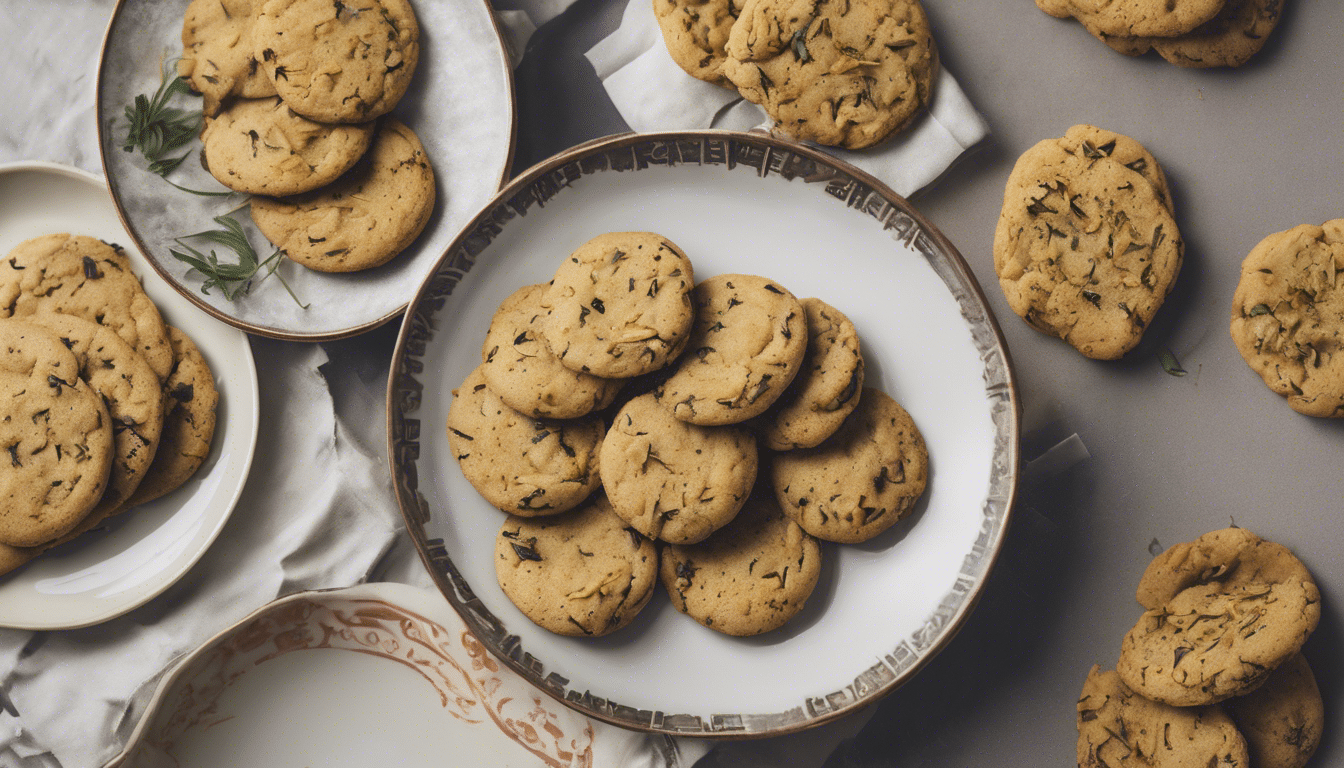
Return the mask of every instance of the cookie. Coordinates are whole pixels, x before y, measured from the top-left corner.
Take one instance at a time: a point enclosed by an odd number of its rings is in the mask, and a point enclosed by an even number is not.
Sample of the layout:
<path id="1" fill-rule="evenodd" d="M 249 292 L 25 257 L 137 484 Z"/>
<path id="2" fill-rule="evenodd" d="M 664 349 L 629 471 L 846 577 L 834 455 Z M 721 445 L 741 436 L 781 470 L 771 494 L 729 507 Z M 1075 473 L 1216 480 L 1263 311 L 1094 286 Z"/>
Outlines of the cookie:
<path id="1" fill-rule="evenodd" d="M 380 266 L 411 245 L 428 223 L 436 201 L 435 175 L 419 139 L 408 127 L 389 117 L 382 121 L 371 148 L 360 162 L 330 185 L 288 198 L 255 197 L 251 202 L 252 219 L 265 236 L 298 264 L 322 272 L 352 272 Z"/>
<path id="2" fill-rule="evenodd" d="M 276 97 L 236 101 L 213 118 L 207 120 L 201 137 L 206 167 L 213 177 L 232 190 L 249 194 L 281 196 L 307 192 L 332 182 L 356 163 L 370 146 L 376 123 L 340 124 L 320 124 L 298 115 Z"/>
<path id="3" fill-rule="evenodd" d="M 222 104 L 233 97 L 262 98 L 276 94 L 275 87 L 254 53 L 252 31 L 263 0 L 192 0 L 185 13 L 182 32 L 183 55 L 178 64 L 178 74 L 188 80 L 193 90 L 203 95 L 203 112 L 207 117 L 217 114 Z"/>
<path id="4" fill-rule="evenodd" d="M 1286 547 L 1263 539 L 1246 529 L 1233 527 L 1209 532 L 1192 541 L 1174 545 L 1155 557 L 1146 568 L 1136 592 L 1137 601 L 1146 609 L 1157 609 L 1184 590 L 1197 585 L 1215 583 L 1227 586 L 1275 583 L 1293 581 L 1315 585 L 1314 580 L 1302 562 Z"/>
<path id="5" fill-rule="evenodd" d="M 599 417 L 565 421 L 536 419 L 510 409 L 490 391 L 478 366 L 454 392 L 447 420 L 448 442 L 467 480 L 490 504 L 506 512 L 525 517 L 556 514 L 576 507 L 599 487 L 598 454 L 606 429 Z"/>
<path id="6" fill-rule="evenodd" d="M 6 404 L 5 415 L 0 420 L 0 443 L 8 458 L 0 464 L 0 544 L 16 547 L 32 547 L 56 538 L 80 523 L 104 494 L 114 455 L 113 424 L 99 394 L 80 378 L 77 358 L 53 331 L 25 321 L 0 320 L 0 339 L 6 350 L 0 361 L 0 396 Z"/>
<path id="7" fill-rule="evenodd" d="M 926 14 L 918 0 L 859 0 L 832 4 L 817 0 L 746 0 L 728 39 L 723 72 L 745 98 L 762 106 L 776 124 L 775 129 L 794 138 L 857 150 L 879 144 L 910 123 L 928 105 L 938 62 Z"/>
<path id="8" fill-rule="evenodd" d="M 1279 21 L 1283 0 L 1226 0 L 1226 5 L 1215 17 L 1183 35 L 1172 38 L 1155 38 L 1151 40 L 1152 47 L 1167 61 L 1178 66 L 1192 68 L 1225 67 L 1238 67 L 1245 63 L 1262 48 Z"/>
<path id="9" fill-rule="evenodd" d="M 1164 171 L 1156 159 L 1140 142 L 1130 137 L 1088 124 L 1079 124 L 1071 127 L 1059 141 L 1060 147 L 1070 154 L 1093 163 L 1106 159 L 1112 160 L 1141 175 L 1149 184 L 1169 212 L 1175 212 L 1168 180 Z"/>
<path id="10" fill-rule="evenodd" d="M 650 599 L 657 583 L 658 554 L 653 542 L 632 530 L 613 511 L 600 493 L 588 503 L 565 514 L 541 518 L 508 517 L 496 539 L 495 552 L 496 574 L 506 596 L 530 619 L 547 630 L 566 636 L 602 636 L 627 625 Z"/>
<path id="11" fill-rule="evenodd" d="M 836 431 L 858 404 L 863 386 L 865 369 L 857 331 L 845 315 L 819 299 L 807 298 L 800 302 L 806 314 L 808 341 L 805 361 L 795 379 L 776 402 L 759 419 L 756 425 L 760 439 L 767 448 L 778 451 L 815 447 Z"/>
<path id="12" fill-rule="evenodd" d="M 1344 417 L 1344 355 L 1338 351 L 1344 336 L 1344 288 L 1339 287 L 1337 275 L 1344 271 L 1344 219 L 1334 219 L 1321 226 L 1303 225 L 1269 236 L 1256 245 L 1242 263 L 1240 281 L 1235 291 L 1230 324 L 1231 337 L 1244 359 L 1272 391 L 1284 397 L 1293 410 L 1312 417 Z"/>
<path id="13" fill-rule="evenodd" d="M 784 515 L 768 495 L 754 494 L 730 523 L 705 540 L 695 544 L 664 546 L 660 566 L 660 579 L 676 609 L 709 628 L 733 636 L 752 636 L 779 628 L 801 611 L 820 577 L 821 555 L 820 544 Z"/>
<path id="14" fill-rule="evenodd" d="M 1319 746 L 1324 726 L 1324 706 L 1316 680 L 1304 657 L 1299 653 L 1277 668 L 1260 687 L 1248 695 L 1228 700 L 1226 706 L 1234 722 L 1247 741 L 1252 763 L 1257 768 L 1303 768 Z"/>
<path id="15" fill-rule="evenodd" d="M 7 258 L 0 262 L 0 317 L 23 317 L 39 312 L 55 312 L 84 318 L 109 327 L 138 352 L 162 380 L 172 368 L 172 353 L 165 326 L 157 307 L 144 291 L 121 248 L 90 237 L 65 234 L 51 234 L 24 241 L 11 250 Z"/>
<path id="16" fill-rule="evenodd" d="M 661 369 L 679 354 L 687 342 L 693 316 L 690 297 L 695 275 L 690 261 L 680 248 L 662 236 L 647 232 L 618 232 L 599 235 L 574 250 L 557 271 L 541 302 L 549 314 L 543 325 L 545 339 L 562 364 L 575 370 L 609 378 L 628 378 Z"/>
<path id="17" fill-rule="evenodd" d="M 1215 17 L 1222 8 L 1226 0 L 1067 0 L 1070 13 L 1076 19 L 1103 34 L 1120 37 L 1171 37 L 1187 33 Z"/>
<path id="18" fill-rule="evenodd" d="M 747 430 L 731 427 L 702 427 L 678 420 L 658 400 L 656 393 L 648 393 L 630 400 L 619 410 L 606 434 L 599 456 L 602 484 L 616 514 L 643 535 L 673 543 L 697 543 L 727 523 L 738 513 L 751 491 L 757 475 L 758 459 L 755 437 Z"/>
<path id="19" fill-rule="evenodd" d="M 547 313 L 541 306 L 541 298 L 549 286 L 540 284 L 521 287 L 503 301 L 493 317 L 482 348 L 482 371 L 490 388 L 506 405 L 526 415 L 562 419 L 577 418 L 610 405 L 623 386 L 625 380 L 603 378 L 568 368 L 551 352 L 542 335 Z"/>
<path id="20" fill-rule="evenodd" d="M 693 292 L 694 324 L 684 355 L 663 387 L 663 400 L 677 418 L 694 424 L 721 425 L 746 421 L 764 412 L 781 396 L 802 366 L 807 346 L 806 314 L 798 300 L 786 289 L 768 278 L 727 273 L 698 283 Z"/>
<path id="21" fill-rule="evenodd" d="M 723 73 L 723 64 L 726 58 L 726 44 L 732 27 L 742 9 L 743 0 L 654 0 L 653 7 L 666 47 L 672 59 L 686 72 L 696 78 L 731 88 L 731 84 Z"/>
<path id="22" fill-rule="evenodd" d="M 253 28 L 254 55 L 262 60 L 262 68 L 273 83 L 277 94 L 296 112 L 315 121 L 333 123 L 355 123 L 368 121 L 389 112 L 406 93 L 419 59 L 419 27 L 412 7 L 407 0 L 264 0 Z"/>
<path id="23" fill-rule="evenodd" d="M 1226 713 L 1219 707 L 1178 708 L 1145 699 L 1127 687 L 1116 672 L 1094 666 L 1089 672 L 1077 704 L 1077 765 L 1081 768 L 1171 768 L 1217 766 L 1221 768 L 1246 768 L 1260 763 L 1250 763 L 1246 741 Z"/>
<path id="24" fill-rule="evenodd" d="M 816 447 L 776 454 L 770 459 L 769 475 L 771 487 L 783 511 L 812 535 L 828 541 L 855 543 L 873 538 L 909 514 L 927 486 L 928 452 L 922 437 L 912 418 L 894 399 L 877 389 L 865 388 L 858 405 L 835 434 Z"/>
<path id="25" fill-rule="evenodd" d="M 1183 260 L 1184 244 L 1169 207 L 1169 198 L 1140 173 L 1111 158 L 1071 154 L 1057 138 L 1040 141 L 1019 158 L 1006 184 L 1003 204 L 993 243 L 994 266 L 1010 308 L 1038 331 L 1061 338 L 1090 359 L 1117 359 L 1136 346 L 1173 286 Z"/>

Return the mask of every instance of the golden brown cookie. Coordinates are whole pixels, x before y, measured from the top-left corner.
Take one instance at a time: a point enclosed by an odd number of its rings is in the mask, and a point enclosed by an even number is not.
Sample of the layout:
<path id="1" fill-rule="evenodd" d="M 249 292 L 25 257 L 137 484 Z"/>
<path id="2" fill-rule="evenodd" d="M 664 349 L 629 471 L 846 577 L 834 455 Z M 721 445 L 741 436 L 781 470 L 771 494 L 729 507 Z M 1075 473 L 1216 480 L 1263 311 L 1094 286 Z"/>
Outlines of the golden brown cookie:
<path id="1" fill-rule="evenodd" d="M 1070 15 L 1102 33 L 1119 37 L 1171 37 L 1187 33 L 1215 17 L 1224 5 L 1225 0 L 1066 0 Z"/>
<path id="2" fill-rule="evenodd" d="M 730 31 L 742 8 L 743 0 L 653 0 L 654 14 L 658 21 L 666 47 L 672 59 L 689 74 L 699 79 L 732 88 L 731 84 L 723 73 L 723 64 L 726 58 L 726 46 Z"/>
<path id="3" fill-rule="evenodd" d="M 865 369 L 857 331 L 845 315 L 819 299 L 807 297 L 800 302 L 806 314 L 808 339 L 806 358 L 798 374 L 779 399 L 755 423 L 761 442 L 769 449 L 779 451 L 815 447 L 836 431 L 858 404 L 863 387 Z"/>
<path id="4" fill-rule="evenodd" d="M 1094 163 L 1106 159 L 1112 160 L 1137 173 L 1147 181 L 1167 209 L 1174 213 L 1174 207 L 1168 181 L 1164 171 L 1154 156 L 1141 144 L 1133 138 L 1098 127 L 1086 124 L 1079 124 L 1071 127 L 1059 141 L 1061 148 L 1083 161 Z"/>
<path id="5" fill-rule="evenodd" d="M 1217 16 L 1183 35 L 1172 38 L 1152 38 L 1151 45 L 1167 61 L 1178 66 L 1196 68 L 1221 67 L 1236 67 L 1245 63 L 1260 50 L 1279 21 L 1283 0 L 1226 0 L 1226 4 Z"/>
<path id="6" fill-rule="evenodd" d="M 254 54 L 252 31 L 263 0 L 192 0 L 185 13 L 182 33 L 183 55 L 178 64 L 178 74 L 188 79 L 192 89 L 203 95 L 203 111 L 206 116 L 215 116 L 223 102 L 233 97 L 262 98 L 276 94 L 274 84 L 260 66 L 260 61 Z"/>
<path id="7" fill-rule="evenodd" d="M 1303 225 L 1269 236 L 1256 245 L 1242 263 L 1240 280 L 1234 295 L 1230 327 L 1232 338 L 1245 361 L 1259 374 L 1272 391 L 1286 398 L 1291 408 L 1308 416 L 1344 417 L 1344 354 L 1339 353 L 1344 337 L 1344 290 L 1337 277 L 1344 272 L 1344 219 L 1336 219 L 1319 226 Z"/>
<path id="8" fill-rule="evenodd" d="M 1260 687 L 1246 696 L 1230 699 L 1225 703 L 1229 713 L 1248 743 L 1252 765 L 1258 768 L 1303 768 L 1315 752 L 1322 738 L 1324 725 L 1324 704 L 1314 676 L 1304 657 L 1299 653 L 1276 669 Z"/>
<path id="9" fill-rule="evenodd" d="M 1246 529 L 1233 527 L 1207 533 L 1192 541 L 1174 545 L 1155 557 L 1145 570 L 1136 592 L 1137 601 L 1146 609 L 1158 608 L 1184 590 L 1197 585 L 1215 583 L 1226 586 L 1274 583 L 1292 581 L 1314 584 L 1314 580 L 1302 562 L 1286 547 L 1263 539 Z"/>

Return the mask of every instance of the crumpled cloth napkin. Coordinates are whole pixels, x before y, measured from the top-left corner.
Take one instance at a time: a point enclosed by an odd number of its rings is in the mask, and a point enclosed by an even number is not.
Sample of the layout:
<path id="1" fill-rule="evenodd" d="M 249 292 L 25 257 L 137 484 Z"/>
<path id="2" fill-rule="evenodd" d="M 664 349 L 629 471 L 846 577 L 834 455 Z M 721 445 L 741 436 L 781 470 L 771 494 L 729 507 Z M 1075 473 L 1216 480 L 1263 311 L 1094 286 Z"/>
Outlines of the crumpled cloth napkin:
<path id="1" fill-rule="evenodd" d="M 714 128 L 740 130 L 769 127 L 770 120 L 762 108 L 741 98 L 736 91 L 694 78 L 681 69 L 668 54 L 650 0 L 629 0 L 619 28 L 586 53 L 621 116 L 637 132 Z M 930 108 L 906 130 L 878 147 L 856 152 L 827 146 L 820 148 L 878 178 L 904 197 L 932 182 L 965 151 L 989 134 L 988 126 L 965 95 L 955 78 L 944 67 L 938 73 Z"/>

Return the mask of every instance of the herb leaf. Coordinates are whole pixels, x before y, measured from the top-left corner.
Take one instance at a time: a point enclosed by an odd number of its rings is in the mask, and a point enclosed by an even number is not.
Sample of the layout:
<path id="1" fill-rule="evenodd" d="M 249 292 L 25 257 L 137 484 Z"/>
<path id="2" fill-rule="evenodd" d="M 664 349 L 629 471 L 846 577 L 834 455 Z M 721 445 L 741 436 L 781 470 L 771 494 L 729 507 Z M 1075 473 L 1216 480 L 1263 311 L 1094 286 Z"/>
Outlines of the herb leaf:
<path id="1" fill-rule="evenodd" d="M 200 133 L 204 117 L 200 109 L 185 109 L 169 106 L 173 98 L 180 95 L 193 95 L 190 87 L 185 79 L 176 75 L 176 59 L 163 63 L 161 84 L 152 97 L 141 94 L 136 96 L 132 105 L 124 108 L 129 127 L 121 149 L 127 152 L 139 151 L 148 162 L 148 171 L 164 178 L 178 168 L 191 153 L 187 151 L 175 154 L 189 145 Z M 232 191 L 214 192 L 189 189 L 169 181 L 173 186 L 193 194 L 212 196 L 228 196 Z"/>
<path id="2" fill-rule="evenodd" d="M 239 222 L 228 215 L 213 218 L 223 229 L 209 230 L 175 238 L 175 242 L 184 250 L 170 249 L 170 254 L 206 277 L 201 287 L 202 293 L 208 295 L 211 288 L 218 288 L 229 301 L 250 290 L 252 279 L 265 268 L 262 279 L 275 273 L 284 252 L 279 249 L 263 261 L 259 260 Z M 235 252 L 238 258 L 236 263 L 221 262 L 212 248 L 207 255 L 183 242 L 189 238 L 226 247 Z M 277 276 L 299 307 L 306 309 L 309 305 L 299 301 L 283 277 Z"/>
<path id="3" fill-rule="evenodd" d="M 1171 375 L 1179 377 L 1187 374 L 1187 372 L 1181 365 L 1173 353 L 1169 350 L 1163 350 L 1159 355 L 1159 360 L 1165 372 Z"/>

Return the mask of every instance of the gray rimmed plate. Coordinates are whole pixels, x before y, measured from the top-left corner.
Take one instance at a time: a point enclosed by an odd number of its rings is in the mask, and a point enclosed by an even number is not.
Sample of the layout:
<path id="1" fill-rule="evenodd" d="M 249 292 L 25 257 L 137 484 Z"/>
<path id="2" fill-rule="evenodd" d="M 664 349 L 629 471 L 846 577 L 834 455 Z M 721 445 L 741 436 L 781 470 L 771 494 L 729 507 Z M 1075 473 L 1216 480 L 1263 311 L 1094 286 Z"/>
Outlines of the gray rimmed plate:
<path id="1" fill-rule="evenodd" d="M 389 448 L 399 503 L 420 553 L 441 590 L 484 644 L 534 684 L 588 715 L 634 729 L 704 737 L 758 736 L 802 730 L 863 706 L 899 686 L 948 642 L 976 602 L 1002 540 L 1018 482 L 1020 409 L 1007 350 L 981 291 L 957 250 L 908 203 L 873 178 L 820 152 L 764 135 L 706 131 L 618 136 L 584 145 L 538 165 L 510 183 L 463 231 L 408 308 L 398 340 L 389 386 Z M 485 503 L 461 475 L 447 442 L 445 424 L 452 391 L 480 361 L 480 348 L 493 312 L 505 297 L 522 284 L 546 282 L 570 250 L 598 233 L 619 230 L 654 230 L 679 244 L 694 263 L 697 280 L 726 272 L 765 274 L 801 296 L 818 296 L 850 316 L 861 334 L 870 385 L 882 388 L 906 407 L 926 437 L 931 463 L 929 490 L 909 517 L 874 540 L 855 546 L 825 545 L 823 578 L 801 615 L 776 632 L 748 639 L 721 636 L 675 611 L 661 590 L 630 626 L 600 639 L 554 636 L 531 623 L 502 595 L 493 570 L 493 541 L 505 515 Z"/>
<path id="2" fill-rule="evenodd" d="M 393 114 L 418 134 L 435 169 L 439 202 L 424 232 L 409 248 L 383 267 L 347 274 L 318 273 L 285 261 L 279 271 L 307 308 L 300 307 L 275 276 L 253 282 L 250 293 L 230 301 L 217 290 L 202 294 L 202 276 L 169 254 L 175 238 L 218 227 L 213 218 L 233 211 L 263 259 L 274 250 L 251 222 L 243 195 L 203 197 L 180 191 L 146 170 L 144 157 L 121 149 L 128 131 L 125 110 L 139 94 L 152 95 L 160 84 L 161 68 L 181 55 L 182 21 L 189 0 L 120 0 L 107 29 L 98 73 L 97 108 L 103 168 L 125 226 L 155 270 L 187 298 L 212 315 L 247 332 L 277 338 L 314 341 L 348 337 L 373 328 L 397 316 L 461 228 L 499 188 L 509 171 L 514 143 L 515 113 L 511 66 L 491 10 L 483 0 L 441 0 L 414 3 L 421 30 L 421 60 L 410 89 Z M 169 177 L 189 189 L 227 191 L 197 163 L 198 141 L 191 146 L 192 157 Z M 178 97 L 174 104 L 199 108 L 200 98 Z M 228 249 L 217 249 L 225 262 L 235 259 Z"/>

